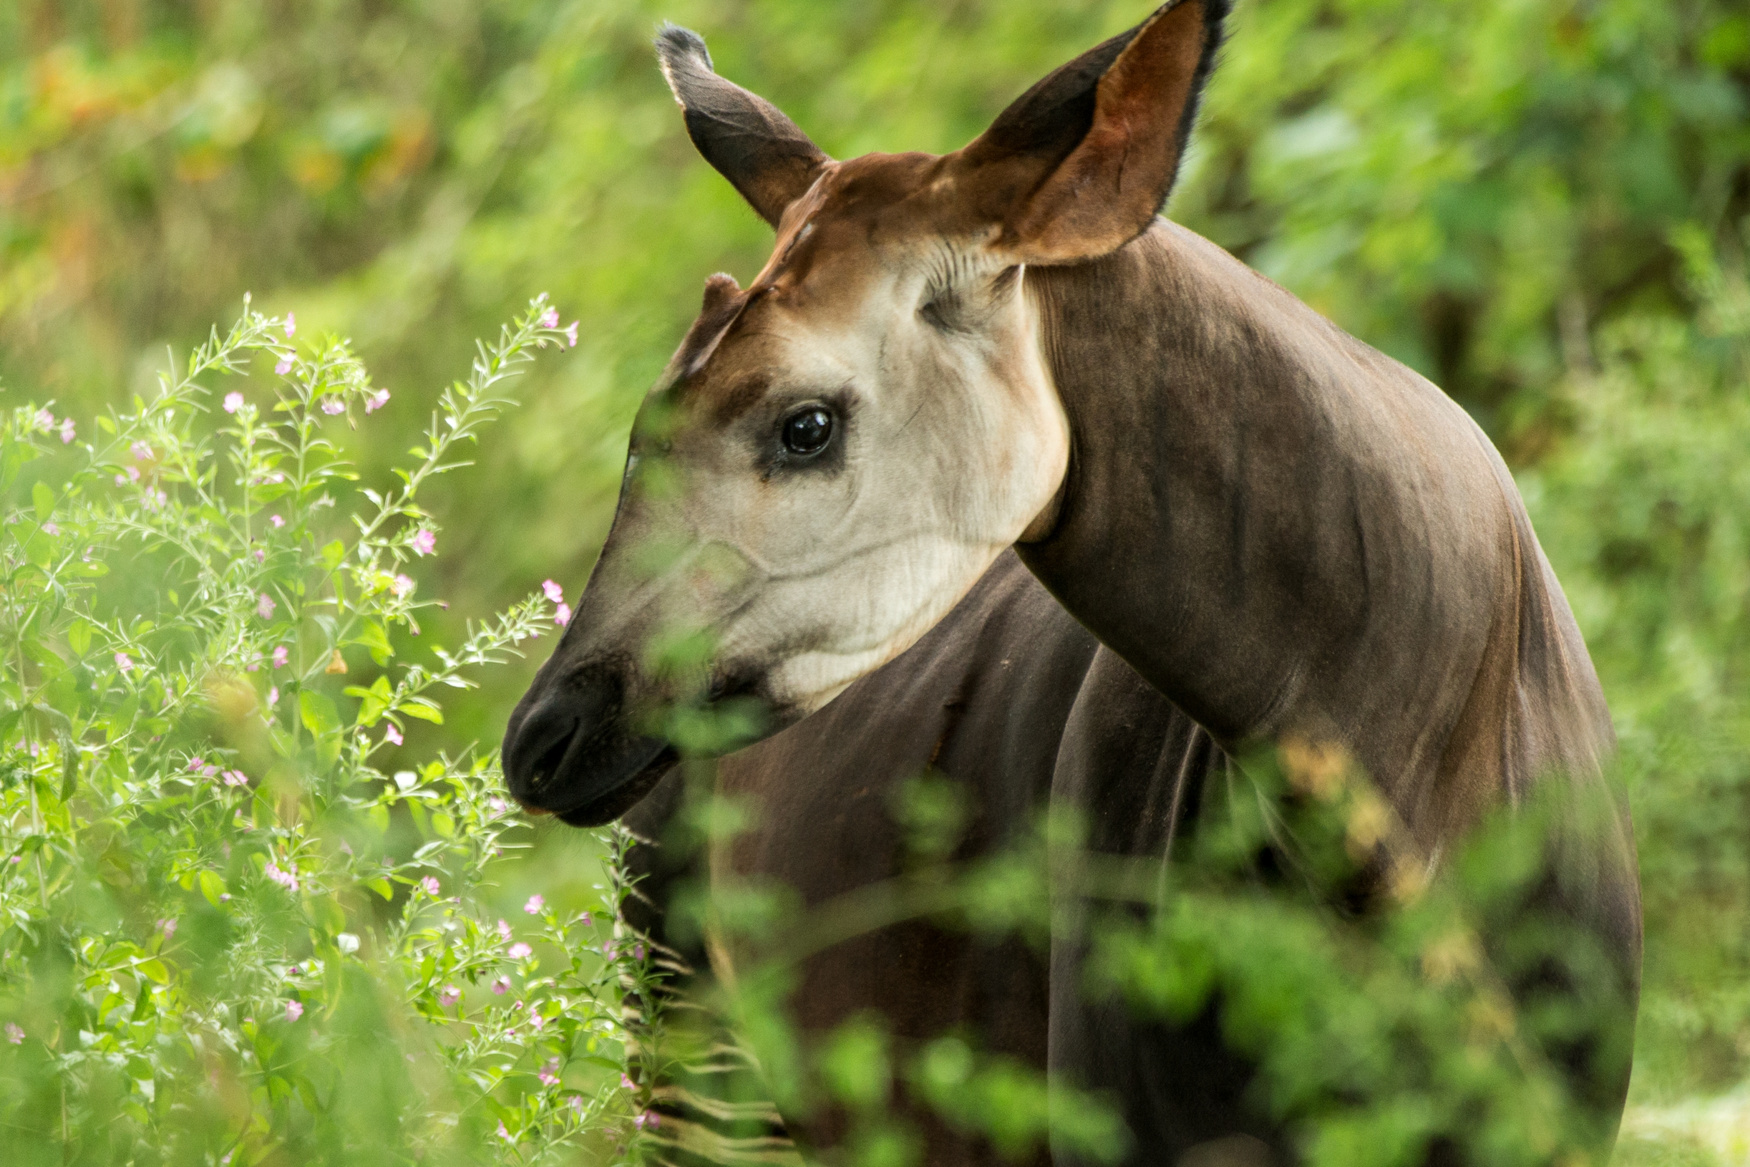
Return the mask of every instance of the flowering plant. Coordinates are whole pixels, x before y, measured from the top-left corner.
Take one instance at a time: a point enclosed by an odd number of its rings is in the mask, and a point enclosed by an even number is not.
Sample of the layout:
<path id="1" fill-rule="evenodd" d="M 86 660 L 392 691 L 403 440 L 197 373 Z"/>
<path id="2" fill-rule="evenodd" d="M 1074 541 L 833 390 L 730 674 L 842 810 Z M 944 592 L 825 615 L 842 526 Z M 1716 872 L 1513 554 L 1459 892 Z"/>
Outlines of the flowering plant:
<path id="1" fill-rule="evenodd" d="M 634 1137 L 644 1112 L 627 1087 L 619 992 L 646 977 L 641 946 L 614 943 L 621 886 L 612 875 L 594 898 L 556 906 L 536 895 L 521 914 L 493 900 L 504 854 L 528 846 L 529 827 L 500 797 L 495 755 L 412 757 L 405 736 L 415 721 L 442 722 L 440 694 L 554 625 L 555 601 L 540 593 L 468 629 L 459 645 L 413 651 L 424 606 L 408 565 L 437 551 L 438 527 L 417 496 L 508 403 L 502 388 L 541 348 L 576 344 L 543 296 L 477 355 L 469 378 L 443 391 L 413 462 L 386 491 L 356 485 L 333 428 L 384 407 L 390 398 L 339 339 L 300 345 L 294 320 L 246 310 L 228 334 L 213 333 L 147 400 L 83 426 L 34 404 L 0 413 L 0 630 L 0 928 L 0 1109 L 12 1162 L 289 1163 L 546 1161 Z M 245 376 L 254 360 L 273 364 L 272 391 L 229 388 L 211 411 L 208 378 Z M 593 837 L 611 858 L 627 844 L 607 831 Z"/>

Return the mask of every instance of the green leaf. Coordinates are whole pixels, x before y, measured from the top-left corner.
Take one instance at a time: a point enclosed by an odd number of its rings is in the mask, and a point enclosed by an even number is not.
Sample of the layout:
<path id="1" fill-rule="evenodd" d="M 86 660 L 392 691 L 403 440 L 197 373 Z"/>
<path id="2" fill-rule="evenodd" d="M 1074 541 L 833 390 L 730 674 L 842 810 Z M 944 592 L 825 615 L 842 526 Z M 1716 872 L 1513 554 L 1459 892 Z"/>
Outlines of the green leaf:
<path id="1" fill-rule="evenodd" d="M 66 634 L 69 647 L 77 657 L 84 657 L 89 650 L 93 636 L 93 627 L 83 619 L 75 619 L 69 626 Z"/>
<path id="2" fill-rule="evenodd" d="M 211 870 L 201 870 L 198 876 L 199 887 L 204 898 L 215 907 L 219 907 L 221 903 L 221 898 L 226 892 L 226 883 L 217 873 Z"/>
<path id="3" fill-rule="evenodd" d="M 407 699 L 401 706 L 399 712 L 405 715 L 437 724 L 443 724 L 443 717 L 440 708 L 428 700 L 417 697 Z"/>
<path id="4" fill-rule="evenodd" d="M 395 654 L 384 627 L 380 622 L 372 620 L 367 622 L 358 636 L 351 642 L 365 646 L 373 659 L 379 666 L 386 665 L 389 659 Z"/>
<path id="5" fill-rule="evenodd" d="M 170 972 L 161 959 L 153 958 L 140 963 L 135 967 L 139 972 L 154 982 L 160 984 L 168 984 L 170 980 Z"/>
<path id="6" fill-rule="evenodd" d="M 32 486 L 32 501 L 39 523 L 47 521 L 53 510 L 54 502 L 54 492 L 44 483 L 39 481 Z"/>
<path id="7" fill-rule="evenodd" d="M 345 545 L 339 540 L 334 540 L 324 546 L 321 550 L 322 560 L 331 572 L 338 567 L 345 555 Z"/>
<path id="8" fill-rule="evenodd" d="M 381 878 L 364 881 L 364 886 L 375 892 L 387 901 L 393 899 L 393 888 L 387 879 Z"/>
<path id="9" fill-rule="evenodd" d="M 302 722 L 311 733 L 319 738 L 338 730 L 341 724 L 335 705 L 326 695 L 310 689 L 304 689 L 299 692 L 298 703 Z"/>

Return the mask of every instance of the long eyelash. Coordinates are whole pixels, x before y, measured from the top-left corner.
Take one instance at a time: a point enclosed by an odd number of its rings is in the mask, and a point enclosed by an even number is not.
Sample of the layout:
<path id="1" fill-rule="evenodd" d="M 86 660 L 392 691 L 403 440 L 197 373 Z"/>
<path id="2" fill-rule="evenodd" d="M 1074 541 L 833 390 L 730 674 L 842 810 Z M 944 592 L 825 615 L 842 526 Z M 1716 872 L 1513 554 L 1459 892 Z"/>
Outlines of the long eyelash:
<path id="1" fill-rule="evenodd" d="M 925 304 L 954 297 L 957 289 L 978 271 L 971 251 L 944 242 L 937 252 L 936 259 L 925 282 Z"/>

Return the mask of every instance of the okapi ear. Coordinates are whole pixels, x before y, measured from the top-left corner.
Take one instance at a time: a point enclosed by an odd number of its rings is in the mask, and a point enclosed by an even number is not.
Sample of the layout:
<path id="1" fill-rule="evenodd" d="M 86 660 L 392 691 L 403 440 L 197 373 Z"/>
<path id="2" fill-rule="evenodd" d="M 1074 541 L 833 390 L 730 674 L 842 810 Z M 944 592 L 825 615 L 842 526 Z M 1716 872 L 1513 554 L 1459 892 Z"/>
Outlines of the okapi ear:
<path id="1" fill-rule="evenodd" d="M 761 217 L 776 227 L 785 209 L 811 186 L 830 160 L 788 117 L 764 99 L 716 75 L 704 40 L 691 30 L 665 23 L 655 42 L 661 69 L 682 109 L 688 134 L 703 157 L 731 183 Z"/>
<path id="2" fill-rule="evenodd" d="M 986 132 L 960 152 L 970 183 L 984 188 L 979 199 L 1002 227 L 994 246 L 1022 262 L 1059 263 L 1097 257 L 1114 251 L 1147 229 L 1169 194 L 1219 42 L 1229 0 L 1171 0 L 1137 27 L 1102 44 L 1046 77 L 1004 111 Z"/>

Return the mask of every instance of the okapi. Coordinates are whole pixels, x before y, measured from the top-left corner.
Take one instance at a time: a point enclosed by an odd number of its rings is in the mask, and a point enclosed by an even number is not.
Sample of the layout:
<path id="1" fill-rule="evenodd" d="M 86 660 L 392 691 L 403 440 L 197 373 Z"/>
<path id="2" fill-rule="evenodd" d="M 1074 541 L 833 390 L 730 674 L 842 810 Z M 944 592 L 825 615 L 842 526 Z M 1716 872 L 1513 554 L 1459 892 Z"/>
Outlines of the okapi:
<path id="1" fill-rule="evenodd" d="M 956 743 L 964 778 L 1004 806 L 1062 796 L 1113 827 L 1094 846 L 1157 860 L 1194 818 L 1199 786 L 1243 746 L 1297 739 L 1340 745 L 1375 782 L 1431 870 L 1488 812 L 1556 794 L 1575 814 L 1551 826 L 1549 907 L 1611 954 L 1618 1006 L 1571 1066 L 1576 1093 L 1594 1106 L 1607 1141 L 1625 1096 L 1639 978 L 1640 914 L 1632 829 L 1603 771 L 1615 739 L 1581 636 L 1505 466 L 1479 427 L 1429 381 L 1346 334 L 1215 245 L 1161 217 L 1219 43 L 1227 0 L 1177 0 L 1043 79 L 961 151 L 831 160 L 776 108 L 716 75 L 701 39 L 675 27 L 658 37 L 659 58 L 698 149 L 778 232 L 772 258 L 746 290 L 725 274 L 707 280 L 703 309 L 635 420 L 618 513 L 573 621 L 508 722 L 504 751 L 507 785 L 523 805 L 583 826 L 616 819 L 657 787 L 678 756 L 648 712 L 684 700 L 759 699 L 777 736 L 724 762 L 725 786 L 760 790 L 775 813 L 725 862 L 811 880 L 789 857 L 806 853 L 823 791 L 851 796 L 863 763 Z M 1137 1024 L 1079 1000 L 1075 944 L 1055 948 L 1038 978 L 999 968 L 988 986 L 1004 1042 L 1074 1082 L 1117 1090 L 1135 1138 L 1132 1162 L 1167 1163 L 1207 1139 L 1243 1132 L 1290 1153 L 1247 1092 L 1244 1062 L 1221 1053 L 1217 1029 Z M 647 644 L 674 628 L 707 632 L 718 647 L 702 676 L 655 667 Z M 811 965 L 800 1008 L 825 1020 L 855 1003 L 833 998 L 830 952 Z M 890 983 L 896 1028 L 929 1015 L 928 993 Z M 941 726 L 953 695 L 986 715 Z M 965 1162 L 971 1151 L 935 1140 L 929 1162 Z M 1609 806 L 1603 825 L 1577 808 Z M 871 756 L 876 730 L 896 744 Z"/>

